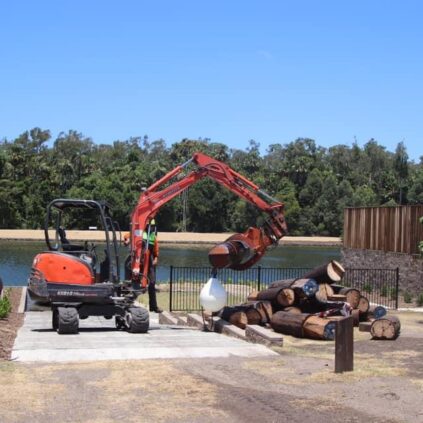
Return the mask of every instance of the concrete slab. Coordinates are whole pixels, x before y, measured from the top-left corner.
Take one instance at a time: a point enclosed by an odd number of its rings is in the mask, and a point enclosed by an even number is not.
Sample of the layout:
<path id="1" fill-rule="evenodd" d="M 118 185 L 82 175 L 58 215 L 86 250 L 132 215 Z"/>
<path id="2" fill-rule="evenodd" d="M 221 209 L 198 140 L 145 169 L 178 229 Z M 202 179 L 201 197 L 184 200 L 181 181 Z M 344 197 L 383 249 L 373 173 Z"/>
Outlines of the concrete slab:
<path id="1" fill-rule="evenodd" d="M 245 332 L 247 339 L 253 342 L 260 343 L 266 345 L 279 345 L 279 346 L 283 345 L 283 336 L 279 333 L 277 333 L 270 329 L 257 325 L 247 325 Z"/>
<path id="2" fill-rule="evenodd" d="M 212 328 L 215 332 L 227 335 L 228 336 L 243 340 L 247 340 L 246 333 L 245 335 L 245 330 L 233 325 L 217 316 L 215 316 L 211 319 L 213 320 L 213 324 Z"/>
<path id="3" fill-rule="evenodd" d="M 177 325 L 178 323 L 177 319 L 170 313 L 168 311 L 164 311 L 160 314 L 159 315 L 159 322 L 160 324 L 171 325 Z"/>
<path id="4" fill-rule="evenodd" d="M 192 313 L 191 313 L 187 315 L 187 322 L 188 326 L 193 327 L 195 327 L 200 330 L 204 328 L 204 324 L 205 324 L 202 317 L 200 315 Z"/>
<path id="5" fill-rule="evenodd" d="M 80 321 L 80 333 L 76 335 L 58 335 L 51 327 L 51 311 L 26 312 L 24 323 L 18 333 L 12 353 L 12 360 L 27 362 L 65 362 L 107 360 L 184 358 L 221 357 L 237 356 L 250 357 L 278 355 L 262 345 L 253 345 L 241 340 L 214 333 L 205 332 L 185 327 L 158 324 L 158 314 L 150 313 L 150 331 L 146 334 L 132 334 L 114 329 L 114 320 L 107 320 L 101 317 L 92 317 Z"/>

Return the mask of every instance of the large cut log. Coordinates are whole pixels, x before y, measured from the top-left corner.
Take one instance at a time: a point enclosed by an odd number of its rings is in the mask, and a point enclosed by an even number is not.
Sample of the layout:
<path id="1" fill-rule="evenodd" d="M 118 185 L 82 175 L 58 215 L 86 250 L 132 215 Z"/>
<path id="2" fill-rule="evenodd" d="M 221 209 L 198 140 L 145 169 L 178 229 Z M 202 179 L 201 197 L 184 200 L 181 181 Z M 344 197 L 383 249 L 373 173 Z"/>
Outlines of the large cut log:
<path id="1" fill-rule="evenodd" d="M 361 295 L 360 291 L 354 288 L 346 287 L 341 287 L 338 291 L 338 286 L 331 285 L 334 290 L 336 294 L 338 294 L 345 295 L 347 301 L 351 306 L 354 309 L 358 308 L 359 303 Z"/>
<path id="2" fill-rule="evenodd" d="M 302 312 L 302 311 L 299 307 L 291 306 L 289 307 L 285 307 L 283 311 L 288 312 L 294 314 L 301 314 Z"/>
<path id="3" fill-rule="evenodd" d="M 384 307 L 382 306 L 370 305 L 367 314 L 368 319 L 379 319 L 387 315 L 387 309 Z"/>
<path id="4" fill-rule="evenodd" d="M 275 332 L 281 333 L 294 336 L 300 338 L 304 337 L 303 329 L 303 325 L 306 320 L 311 316 L 307 314 L 296 314 L 283 311 L 279 311 L 274 313 L 272 317 L 270 322 L 271 326 Z"/>
<path id="5" fill-rule="evenodd" d="M 308 300 L 310 301 L 305 301 L 300 304 L 300 309 L 301 307 L 302 312 L 307 313 L 314 314 L 327 311 L 328 310 L 339 310 L 339 314 L 346 303 L 342 302 L 326 301 Z"/>
<path id="6" fill-rule="evenodd" d="M 232 307 L 226 306 L 220 310 L 217 314 L 220 318 L 244 330 L 248 323 L 248 319 L 245 311 L 245 307 L 241 306 L 234 306 Z"/>
<path id="7" fill-rule="evenodd" d="M 373 339 L 380 339 L 391 340 L 395 339 L 399 336 L 401 327 L 399 319 L 395 316 L 385 316 L 377 320 L 373 321 L 370 331 L 371 335 L 372 335 Z"/>
<path id="8" fill-rule="evenodd" d="M 262 291 L 258 292 L 257 296 L 257 300 L 262 301 L 270 301 L 273 305 L 285 307 L 293 305 L 295 301 L 295 295 L 294 290 L 288 287 L 272 287 Z"/>
<path id="9" fill-rule="evenodd" d="M 340 282 L 345 272 L 345 270 L 342 265 L 338 261 L 333 260 L 326 264 L 318 267 L 306 273 L 302 278 L 311 278 L 315 280 L 319 283 L 329 283 L 329 284 L 333 283 Z"/>
<path id="10" fill-rule="evenodd" d="M 273 313 L 272 308 L 270 301 L 253 301 L 242 304 L 242 306 L 245 306 L 245 312 L 247 316 L 248 320 L 248 324 L 253 325 L 263 325 L 270 322 L 271 317 Z"/>
<path id="11" fill-rule="evenodd" d="M 341 320 L 345 318 L 345 316 L 341 315 L 331 315 L 333 316 L 328 316 L 324 318 L 330 321 L 336 321 L 334 322 Z"/>
<path id="12" fill-rule="evenodd" d="M 339 294 L 340 290 L 346 287 L 343 286 L 338 284 L 331 284 L 332 289 L 333 289 L 335 294 Z"/>
<path id="13" fill-rule="evenodd" d="M 270 301 L 260 301 L 258 309 L 262 318 L 261 323 L 264 324 L 270 323 L 271 318 L 273 314 L 273 309 Z"/>
<path id="14" fill-rule="evenodd" d="M 351 315 L 353 318 L 353 326 L 355 327 L 359 327 L 360 319 L 360 311 L 358 309 L 354 309 L 351 311 Z"/>
<path id="15" fill-rule="evenodd" d="M 335 336 L 335 329 L 336 323 L 327 319 L 312 315 L 304 321 L 303 328 L 304 337 L 313 339 L 328 340 L 333 340 Z"/>
<path id="16" fill-rule="evenodd" d="M 270 284 L 269 288 L 289 288 L 293 289 L 299 297 L 310 297 L 314 296 L 318 289 L 318 284 L 314 279 L 306 278 L 302 278 L 300 279 L 292 279 L 282 280 L 276 281 Z"/>
<path id="17" fill-rule="evenodd" d="M 258 291 L 256 290 L 254 290 L 248 295 L 247 300 L 250 301 L 256 301 L 257 299 Z"/>
<path id="18" fill-rule="evenodd" d="M 283 288 L 290 288 L 292 284 L 296 281 L 295 277 L 294 279 L 290 279 L 278 280 L 271 283 L 268 287 L 269 288 L 274 288 L 278 287 Z"/>
<path id="19" fill-rule="evenodd" d="M 252 307 L 248 307 L 245 309 L 245 313 L 247 317 L 248 323 L 250 325 L 259 325 L 261 322 L 261 316 L 258 310 Z"/>
<path id="20" fill-rule="evenodd" d="M 324 302 L 328 300 L 328 298 L 334 295 L 334 292 L 332 288 L 329 284 L 326 283 L 322 283 L 318 285 L 318 290 L 315 295 L 315 298 L 319 301 Z"/>
<path id="21" fill-rule="evenodd" d="M 309 298 L 314 296 L 318 290 L 320 288 L 319 287 L 317 283 L 314 279 L 310 278 L 302 278 L 294 281 L 291 287 L 299 297 L 305 297 Z"/>
<path id="22" fill-rule="evenodd" d="M 341 294 L 334 294 L 330 296 L 328 296 L 327 300 L 329 301 L 333 301 L 346 302 L 346 296 Z M 332 286 L 331 287 L 333 290 Z"/>
<path id="23" fill-rule="evenodd" d="M 370 304 L 368 299 L 366 298 L 368 297 L 360 296 L 358 307 L 358 308 L 360 315 L 360 319 L 362 320 L 366 317 L 369 310 Z"/>

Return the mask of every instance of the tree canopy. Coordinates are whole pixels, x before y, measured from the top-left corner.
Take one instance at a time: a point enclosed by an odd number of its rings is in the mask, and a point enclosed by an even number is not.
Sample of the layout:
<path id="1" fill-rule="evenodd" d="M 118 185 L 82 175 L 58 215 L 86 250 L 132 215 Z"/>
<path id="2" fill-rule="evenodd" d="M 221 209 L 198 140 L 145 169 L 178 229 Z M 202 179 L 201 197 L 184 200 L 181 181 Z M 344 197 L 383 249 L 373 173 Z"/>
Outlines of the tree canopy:
<path id="1" fill-rule="evenodd" d="M 130 212 L 136 203 L 143 187 L 147 187 L 177 165 L 189 159 L 195 151 L 200 151 L 228 164 L 235 170 L 249 178 L 272 196 L 285 203 L 287 220 L 291 235 L 324 235 L 339 236 L 343 228 L 343 207 L 423 203 L 423 156 L 419 164 L 409 161 L 404 143 L 400 142 L 395 152 L 390 152 L 372 138 L 362 148 L 357 145 L 337 145 L 327 149 L 317 145 L 313 139 L 300 138 L 288 143 L 271 144 L 264 155 L 260 154 L 259 144 L 251 139 L 245 150 L 229 148 L 224 144 L 205 139 L 184 139 L 168 147 L 163 139 L 151 141 L 146 137 L 133 137 L 127 140 L 118 140 L 111 144 L 98 144 L 74 130 L 59 134 L 53 141 L 49 130 L 33 128 L 13 140 L 0 140 L 0 228 L 24 228 L 35 229 L 43 226 L 46 205 L 55 197 L 106 200 L 113 206 L 114 216 L 122 228 L 128 228 Z M 158 214 L 159 230 L 178 231 L 186 227 L 190 231 L 208 232 L 241 231 L 256 223 L 260 216 L 259 211 L 213 181 L 206 179 L 189 188 L 187 193 L 165 205 Z"/>

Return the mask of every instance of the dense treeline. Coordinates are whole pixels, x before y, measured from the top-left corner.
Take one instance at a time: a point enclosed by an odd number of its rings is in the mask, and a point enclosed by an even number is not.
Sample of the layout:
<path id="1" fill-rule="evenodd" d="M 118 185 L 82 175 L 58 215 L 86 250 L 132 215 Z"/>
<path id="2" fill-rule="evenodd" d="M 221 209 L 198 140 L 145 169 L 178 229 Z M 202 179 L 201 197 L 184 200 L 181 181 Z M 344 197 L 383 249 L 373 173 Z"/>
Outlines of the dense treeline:
<path id="1" fill-rule="evenodd" d="M 342 230 L 343 207 L 351 206 L 410 204 L 423 202 L 423 156 L 418 164 L 410 162 L 403 143 L 399 143 L 395 152 L 389 152 L 372 139 L 361 148 L 356 144 L 352 146 L 338 145 L 327 149 L 319 146 L 311 139 L 299 139 L 287 144 L 272 144 L 264 155 L 260 154 L 259 145 L 251 140 L 246 150 L 230 149 L 226 145 L 205 140 L 183 140 L 168 147 L 163 140 L 151 141 L 146 137 L 114 142 L 110 144 L 97 144 L 75 131 L 60 134 L 53 142 L 49 131 L 36 128 L 24 133 L 14 140 L 0 141 L 0 228 L 39 228 L 43 225 L 46 204 L 56 197 L 105 199 L 113 205 L 114 214 L 122 228 L 127 228 L 131 209 L 136 203 L 142 188 L 148 186 L 174 167 L 190 158 L 193 152 L 200 151 L 227 163 L 233 168 L 253 181 L 274 197 L 285 202 L 287 219 L 291 235 L 339 235 Z M 165 206 L 158 217 L 160 229 L 168 231 L 188 230 L 201 232 L 242 231 L 261 219 L 257 210 L 211 180 L 203 180 L 182 195 Z"/>

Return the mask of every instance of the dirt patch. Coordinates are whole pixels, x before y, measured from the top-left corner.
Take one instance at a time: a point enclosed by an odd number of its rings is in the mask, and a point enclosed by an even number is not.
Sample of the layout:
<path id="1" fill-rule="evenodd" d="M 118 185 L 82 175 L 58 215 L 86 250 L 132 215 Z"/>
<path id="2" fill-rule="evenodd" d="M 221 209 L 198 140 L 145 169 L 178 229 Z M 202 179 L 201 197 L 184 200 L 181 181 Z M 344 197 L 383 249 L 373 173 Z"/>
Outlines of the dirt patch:
<path id="1" fill-rule="evenodd" d="M 355 331 L 354 373 L 334 374 L 334 343 L 284 337 L 284 347 L 276 349 L 280 356 L 261 358 L 233 358 L 121 361 L 46 365 L 21 363 L 6 361 L 0 362 L 0 422 L 26 423 L 30 415 L 32 422 L 52 423 L 57 421 L 70 422 L 106 423 L 123 420 L 128 423 L 141 421 L 162 422 L 196 422 L 200 423 L 260 421 L 279 422 L 377 422 L 389 423 L 410 422 L 423 423 L 421 400 L 423 392 L 423 345 L 422 316 L 416 313 L 400 314 L 402 333 L 396 341 L 372 341 L 369 334 Z"/>
<path id="2" fill-rule="evenodd" d="M 22 326 L 24 317 L 23 318 L 23 314 L 17 313 L 19 306 L 22 288 L 11 288 L 9 297 L 12 305 L 12 310 L 10 314 L 5 318 L 0 320 L 0 360 L 10 359 L 11 354 L 13 346 L 17 333 L 18 329 Z"/>
<path id="3" fill-rule="evenodd" d="M 59 422 L 90 422 L 109 423 L 118 421 L 133 422 L 145 421 L 152 422 L 206 422 L 229 421 L 227 413 L 219 407 L 218 388 L 202 379 L 179 368 L 178 361 L 148 360 L 142 361 L 103 362 L 60 365 L 27 365 L 11 362 L 0 363 L 0 379 L 6 383 L 0 385 L 0 420 L 5 423 L 27 422 L 30 414 L 32 422 L 54 423 Z"/>

